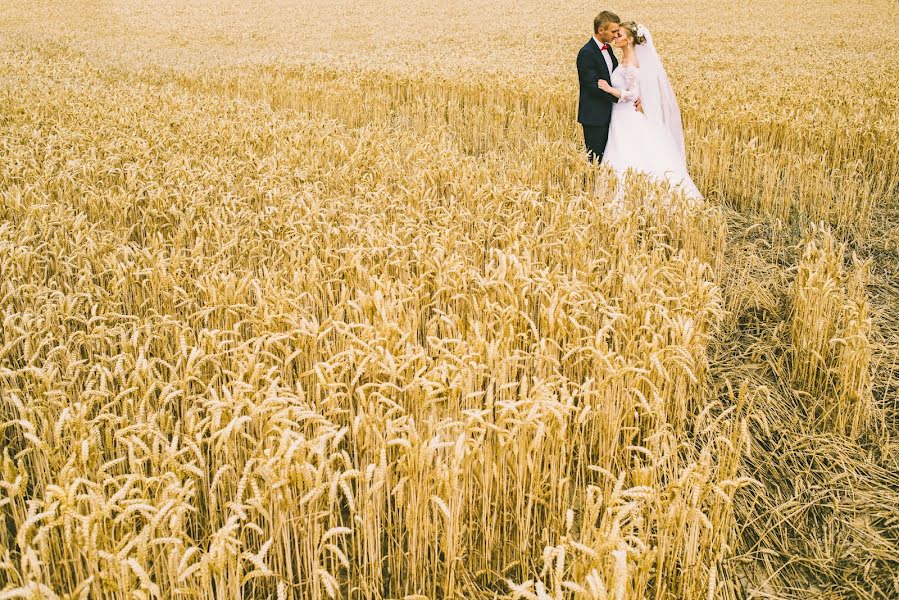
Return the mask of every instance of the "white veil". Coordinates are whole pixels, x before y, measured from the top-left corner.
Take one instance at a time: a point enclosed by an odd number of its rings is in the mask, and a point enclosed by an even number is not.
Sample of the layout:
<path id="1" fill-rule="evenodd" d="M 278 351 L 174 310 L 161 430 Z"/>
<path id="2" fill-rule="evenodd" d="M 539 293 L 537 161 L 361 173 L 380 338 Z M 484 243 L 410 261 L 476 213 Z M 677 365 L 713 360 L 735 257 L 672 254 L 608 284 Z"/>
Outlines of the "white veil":
<path id="1" fill-rule="evenodd" d="M 640 24 L 637 28 L 637 33 L 645 38 L 645 43 L 635 45 L 636 56 L 639 63 L 640 74 L 639 78 L 640 98 L 644 114 L 650 119 L 662 123 L 669 131 L 682 157 L 686 163 L 684 135 L 679 107 L 674 92 L 655 46 L 651 35 L 644 25 Z"/>

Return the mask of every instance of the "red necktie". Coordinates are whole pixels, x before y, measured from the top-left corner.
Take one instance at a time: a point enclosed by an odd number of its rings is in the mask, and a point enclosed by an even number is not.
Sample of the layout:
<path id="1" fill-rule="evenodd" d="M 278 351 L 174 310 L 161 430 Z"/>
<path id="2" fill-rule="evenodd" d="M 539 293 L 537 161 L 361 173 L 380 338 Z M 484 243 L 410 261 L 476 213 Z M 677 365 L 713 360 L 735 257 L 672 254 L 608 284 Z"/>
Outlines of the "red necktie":
<path id="1" fill-rule="evenodd" d="M 608 44 L 603 44 L 600 49 L 602 50 L 600 51 L 604 50 L 608 51 L 610 47 L 609 46 Z"/>

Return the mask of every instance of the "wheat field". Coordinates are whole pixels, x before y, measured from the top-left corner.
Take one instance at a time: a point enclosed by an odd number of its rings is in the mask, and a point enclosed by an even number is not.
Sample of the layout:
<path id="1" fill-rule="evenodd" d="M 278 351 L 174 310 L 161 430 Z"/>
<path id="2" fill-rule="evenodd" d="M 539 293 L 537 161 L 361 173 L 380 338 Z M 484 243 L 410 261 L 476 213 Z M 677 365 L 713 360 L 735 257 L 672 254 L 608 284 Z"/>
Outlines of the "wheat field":
<path id="1" fill-rule="evenodd" d="M 654 0 L 603 6 L 574 3 L 394 0 L 100 1 L 29 0 L 0 7 L 0 598 L 584 599 L 899 598 L 899 40 L 899 9 L 893 0 L 865 2 Z M 593 15 L 606 7 L 652 28 L 680 100 L 691 172 L 707 200 L 697 207 L 638 176 L 627 180 L 624 211 L 610 204 L 619 183 L 609 171 L 586 164 L 577 123 L 575 53 L 589 36 Z"/>

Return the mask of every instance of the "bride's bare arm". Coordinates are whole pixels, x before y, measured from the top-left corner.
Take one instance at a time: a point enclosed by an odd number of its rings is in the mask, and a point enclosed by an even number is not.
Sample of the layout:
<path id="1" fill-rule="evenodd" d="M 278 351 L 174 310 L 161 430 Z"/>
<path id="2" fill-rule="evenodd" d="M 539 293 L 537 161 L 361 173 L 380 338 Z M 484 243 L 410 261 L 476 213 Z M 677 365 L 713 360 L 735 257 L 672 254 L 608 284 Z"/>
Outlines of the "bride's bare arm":
<path id="1" fill-rule="evenodd" d="M 611 94 L 620 99 L 622 96 L 622 91 L 610 85 L 606 80 L 600 79 L 598 82 L 599 89 L 607 93 Z"/>
<path id="2" fill-rule="evenodd" d="M 616 88 L 601 80 L 597 83 L 600 89 L 619 98 L 619 102 L 626 103 L 636 101 L 639 97 L 639 83 L 638 70 L 630 68 L 625 73 L 625 80 L 626 86 L 624 90 Z"/>

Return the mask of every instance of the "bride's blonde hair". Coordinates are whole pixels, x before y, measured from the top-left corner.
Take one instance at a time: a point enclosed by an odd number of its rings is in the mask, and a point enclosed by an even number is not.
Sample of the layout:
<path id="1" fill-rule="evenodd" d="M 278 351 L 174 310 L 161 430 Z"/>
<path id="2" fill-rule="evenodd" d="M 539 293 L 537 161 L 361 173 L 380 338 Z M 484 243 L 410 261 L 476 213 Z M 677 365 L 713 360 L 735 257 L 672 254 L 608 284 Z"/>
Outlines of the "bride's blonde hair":
<path id="1" fill-rule="evenodd" d="M 628 21 L 620 24 L 620 28 L 625 29 L 627 32 L 630 38 L 634 40 L 635 45 L 639 45 L 646 42 L 646 37 L 638 35 L 637 31 L 638 27 L 635 21 Z"/>

